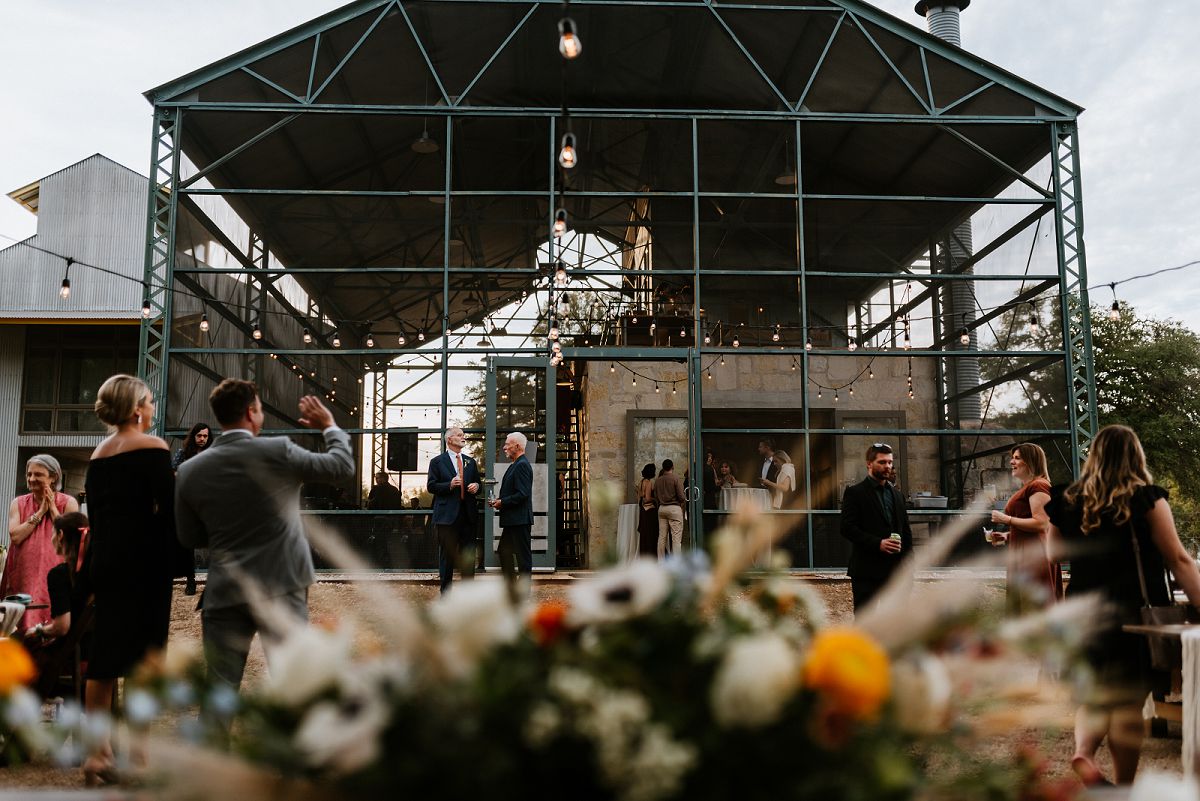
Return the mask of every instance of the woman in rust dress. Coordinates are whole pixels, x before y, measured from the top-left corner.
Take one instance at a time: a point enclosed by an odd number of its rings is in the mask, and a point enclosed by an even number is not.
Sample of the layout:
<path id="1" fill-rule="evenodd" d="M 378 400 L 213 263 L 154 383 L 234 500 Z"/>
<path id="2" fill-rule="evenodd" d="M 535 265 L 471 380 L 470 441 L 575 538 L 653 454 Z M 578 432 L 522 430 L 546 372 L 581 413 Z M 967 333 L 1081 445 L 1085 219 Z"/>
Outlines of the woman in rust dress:
<path id="1" fill-rule="evenodd" d="M 1007 532 L 996 532 L 993 537 L 993 545 L 1007 545 L 1009 549 L 1007 569 L 1007 607 L 1013 615 L 1035 611 L 1061 598 L 1063 585 L 1060 565 L 1049 559 L 1046 538 L 1049 519 L 1045 508 L 1051 497 L 1046 455 L 1042 448 L 1032 443 L 1023 443 L 1013 448 L 1010 457 L 1011 474 L 1023 484 L 1009 499 L 1003 511 L 991 511 L 991 521 L 1009 526 Z"/>

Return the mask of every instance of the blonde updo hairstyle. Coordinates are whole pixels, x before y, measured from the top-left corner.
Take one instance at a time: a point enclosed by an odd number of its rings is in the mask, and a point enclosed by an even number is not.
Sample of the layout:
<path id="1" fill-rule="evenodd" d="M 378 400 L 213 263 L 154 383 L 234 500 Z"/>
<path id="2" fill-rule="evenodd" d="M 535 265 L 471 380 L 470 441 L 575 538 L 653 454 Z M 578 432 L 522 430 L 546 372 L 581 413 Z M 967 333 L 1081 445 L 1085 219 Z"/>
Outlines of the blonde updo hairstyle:
<path id="1" fill-rule="evenodd" d="M 148 399 L 151 393 L 149 388 L 141 379 L 125 374 L 117 374 L 107 379 L 99 388 L 94 408 L 96 414 L 100 421 L 115 429 L 135 416 L 137 407 Z"/>

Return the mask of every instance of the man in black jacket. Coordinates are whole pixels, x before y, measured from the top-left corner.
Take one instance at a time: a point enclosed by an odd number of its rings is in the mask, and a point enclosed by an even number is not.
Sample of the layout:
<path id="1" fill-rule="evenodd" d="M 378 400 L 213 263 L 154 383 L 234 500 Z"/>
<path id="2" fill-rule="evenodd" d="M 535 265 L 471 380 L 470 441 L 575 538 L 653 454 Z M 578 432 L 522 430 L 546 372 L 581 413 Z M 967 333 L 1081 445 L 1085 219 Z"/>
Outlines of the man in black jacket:
<path id="1" fill-rule="evenodd" d="M 912 552 L 912 535 L 902 496 L 888 480 L 894 465 L 893 449 L 885 443 L 875 443 L 866 450 L 867 477 L 861 482 L 847 488 L 843 496 L 841 510 L 841 535 L 853 544 L 848 570 L 851 579 L 855 612 L 862 610 L 887 582 L 904 557 Z"/>

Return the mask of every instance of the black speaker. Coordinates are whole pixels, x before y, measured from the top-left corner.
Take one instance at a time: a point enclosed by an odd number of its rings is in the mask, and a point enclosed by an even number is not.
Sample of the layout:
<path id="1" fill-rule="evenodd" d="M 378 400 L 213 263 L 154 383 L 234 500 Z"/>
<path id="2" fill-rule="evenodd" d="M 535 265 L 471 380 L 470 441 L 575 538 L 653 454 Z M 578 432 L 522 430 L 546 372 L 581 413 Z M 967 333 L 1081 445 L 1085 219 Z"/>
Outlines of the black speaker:
<path id="1" fill-rule="evenodd" d="M 392 472 L 410 472 L 417 470 L 417 463 L 418 437 L 416 429 L 390 430 L 387 435 L 386 468 Z"/>

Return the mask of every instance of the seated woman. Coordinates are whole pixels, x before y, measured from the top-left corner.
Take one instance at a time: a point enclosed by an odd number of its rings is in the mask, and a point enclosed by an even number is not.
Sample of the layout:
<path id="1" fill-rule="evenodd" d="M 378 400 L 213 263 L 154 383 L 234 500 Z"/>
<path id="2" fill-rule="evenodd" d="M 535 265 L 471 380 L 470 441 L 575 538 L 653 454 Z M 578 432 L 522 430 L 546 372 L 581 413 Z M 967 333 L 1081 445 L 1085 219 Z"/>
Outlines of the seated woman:
<path id="1" fill-rule="evenodd" d="M 38 691 L 44 698 L 52 695 L 68 661 L 73 659 L 75 642 L 80 642 L 83 661 L 87 658 L 89 632 L 83 631 L 72 637 L 68 636 L 74 627 L 87 626 L 89 622 L 87 610 L 91 595 L 82 567 L 85 553 L 84 539 L 88 529 L 88 520 L 82 513 L 75 512 L 62 515 L 55 520 L 52 543 L 61 561 L 47 573 L 51 621 L 33 626 L 26 632 L 26 642 L 33 654 L 38 670 Z"/>

